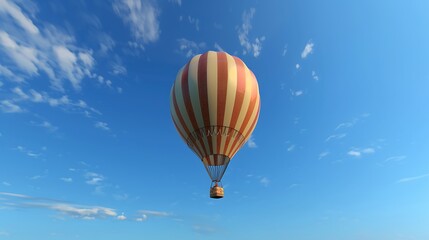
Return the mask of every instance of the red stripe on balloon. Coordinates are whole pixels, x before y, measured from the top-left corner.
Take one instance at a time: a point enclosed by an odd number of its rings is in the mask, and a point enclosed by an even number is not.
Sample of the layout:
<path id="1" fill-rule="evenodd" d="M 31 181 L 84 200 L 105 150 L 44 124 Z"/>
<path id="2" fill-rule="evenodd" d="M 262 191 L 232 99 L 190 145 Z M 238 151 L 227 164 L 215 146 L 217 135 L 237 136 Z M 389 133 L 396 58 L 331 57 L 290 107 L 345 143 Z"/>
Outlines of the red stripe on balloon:
<path id="1" fill-rule="evenodd" d="M 207 74 L 207 61 L 208 53 L 204 53 L 206 54 L 201 55 L 198 62 L 198 74 L 197 72 L 198 80 L 198 89 L 200 105 L 202 117 L 203 117 L 204 127 L 210 127 L 210 122 L 209 107 L 208 103 Z M 213 147 L 212 138 L 209 136 L 207 136 L 208 143 L 209 149 L 206 149 L 209 151 L 208 155 L 214 154 L 213 153 Z"/>
<path id="2" fill-rule="evenodd" d="M 177 103 L 175 91 L 173 90 L 173 101 L 174 109 L 181 125 L 183 126 L 183 128 L 188 135 L 189 137 L 191 132 L 189 130 L 183 118 Z M 193 145 L 195 150 L 199 153 L 199 157 L 201 158 L 202 157 L 202 153 L 201 149 L 199 149 L 198 145 L 194 142 L 192 142 Z M 186 138 L 186 136 L 181 136 L 184 138 Z M 173 89 L 176 87 L 174 85 Z M 174 119 L 173 122 L 175 122 Z M 176 127 L 177 129 L 177 126 Z"/>
<path id="3" fill-rule="evenodd" d="M 184 102 L 185 107 L 193 129 L 191 130 L 196 131 L 199 129 L 198 125 L 193 108 L 189 90 L 189 79 L 188 81 L 189 64 L 187 64 L 183 71 L 181 82 L 182 91 Z M 202 138 L 198 138 L 198 140 L 203 148 L 204 156 L 208 155 L 207 153 L 207 149 L 205 149 L 204 144 Z"/>

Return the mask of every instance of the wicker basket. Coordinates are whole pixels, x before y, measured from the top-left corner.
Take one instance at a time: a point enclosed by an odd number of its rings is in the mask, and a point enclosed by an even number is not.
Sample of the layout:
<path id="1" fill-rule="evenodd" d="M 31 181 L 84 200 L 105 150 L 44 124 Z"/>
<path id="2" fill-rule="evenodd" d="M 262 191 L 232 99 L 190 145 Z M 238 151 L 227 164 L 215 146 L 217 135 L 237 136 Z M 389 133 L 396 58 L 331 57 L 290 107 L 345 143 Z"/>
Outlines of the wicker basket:
<path id="1" fill-rule="evenodd" d="M 210 189 L 210 197 L 216 199 L 223 198 L 224 196 L 224 190 L 223 188 L 218 186 L 215 186 Z"/>

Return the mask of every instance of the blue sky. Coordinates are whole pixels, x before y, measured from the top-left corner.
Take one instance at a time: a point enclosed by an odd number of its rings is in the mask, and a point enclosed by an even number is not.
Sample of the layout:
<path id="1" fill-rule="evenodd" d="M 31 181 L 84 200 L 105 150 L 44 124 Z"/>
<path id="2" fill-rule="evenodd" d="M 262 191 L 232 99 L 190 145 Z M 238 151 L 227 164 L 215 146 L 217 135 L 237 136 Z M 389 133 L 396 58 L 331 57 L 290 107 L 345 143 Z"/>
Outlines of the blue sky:
<path id="1" fill-rule="evenodd" d="M 180 0 L 162 1 L 135 0 L 93 1 L 48 1 L 0 0 L 0 239 L 356 239 L 429 239 L 429 144 L 428 140 L 429 38 L 429 1 L 221 1 L 209 2 Z M 210 180 L 203 166 L 181 140 L 172 123 L 169 111 L 169 93 L 177 72 L 192 56 L 209 50 L 224 51 L 240 57 L 255 74 L 259 83 L 262 106 L 259 121 L 252 137 L 232 161 L 223 179 L 225 198 L 220 200 L 209 199 Z"/>

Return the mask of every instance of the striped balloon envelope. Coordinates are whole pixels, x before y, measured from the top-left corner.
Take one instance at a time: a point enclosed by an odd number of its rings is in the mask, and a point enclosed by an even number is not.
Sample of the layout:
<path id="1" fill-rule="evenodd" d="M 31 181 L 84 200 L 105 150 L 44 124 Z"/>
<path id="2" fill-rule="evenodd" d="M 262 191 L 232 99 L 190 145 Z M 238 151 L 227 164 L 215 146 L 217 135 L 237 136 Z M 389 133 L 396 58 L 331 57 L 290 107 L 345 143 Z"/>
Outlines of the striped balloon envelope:
<path id="1" fill-rule="evenodd" d="M 230 161 L 237 152 L 250 137 L 258 120 L 260 108 L 260 100 L 258 84 L 253 72 L 247 67 L 241 59 L 224 52 L 217 52 L 209 51 L 209 52 L 195 56 L 179 71 L 171 91 L 171 101 L 170 105 L 171 115 L 176 128 L 182 138 L 201 160 L 206 168 L 212 181 L 216 183 L 220 181 Z"/>

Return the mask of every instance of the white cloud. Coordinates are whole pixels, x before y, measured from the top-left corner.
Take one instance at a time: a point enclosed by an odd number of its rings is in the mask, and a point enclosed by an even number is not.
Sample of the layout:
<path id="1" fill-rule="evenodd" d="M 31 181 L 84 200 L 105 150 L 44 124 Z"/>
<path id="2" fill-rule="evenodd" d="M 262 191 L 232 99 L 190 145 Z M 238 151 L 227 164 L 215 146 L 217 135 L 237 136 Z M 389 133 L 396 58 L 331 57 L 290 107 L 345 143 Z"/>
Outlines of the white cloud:
<path id="1" fill-rule="evenodd" d="M 312 77 L 315 81 L 319 81 L 319 77 L 313 69 L 312 73 Z"/>
<path id="2" fill-rule="evenodd" d="M 291 89 L 290 88 L 290 92 L 292 96 L 299 96 L 303 95 L 304 92 L 302 90 L 298 90 L 294 91 Z"/>
<path id="3" fill-rule="evenodd" d="M 375 152 L 375 149 L 373 148 L 364 148 L 366 149 L 362 149 L 361 152 L 366 154 L 370 154 Z"/>
<path id="4" fill-rule="evenodd" d="M 325 151 L 319 154 L 319 159 L 321 159 L 329 155 L 329 152 L 327 151 Z"/>
<path id="5" fill-rule="evenodd" d="M 375 153 L 375 149 L 373 148 L 366 148 L 362 149 L 354 149 L 350 150 L 347 154 L 354 157 L 359 157 L 363 155 L 364 154 L 370 154 Z"/>
<path id="6" fill-rule="evenodd" d="M 36 208 L 47 209 L 52 210 L 59 213 L 79 219 L 90 220 L 101 218 L 111 217 L 115 217 L 118 215 L 114 209 L 105 207 L 95 206 L 76 205 L 74 204 L 66 203 L 56 200 L 49 200 L 45 198 L 38 198 L 30 196 L 20 194 L 4 192 L 0 192 L 0 196 L 1 195 L 8 198 L 7 201 L 13 203 L 13 206 L 17 207 L 21 207 L 26 209 L 31 208 Z"/>
<path id="7" fill-rule="evenodd" d="M 97 173 L 91 172 L 89 172 L 85 174 L 86 182 L 87 184 L 92 185 L 100 185 L 104 180 L 105 179 L 103 175 Z"/>
<path id="8" fill-rule="evenodd" d="M 403 178 L 398 180 L 396 183 L 402 183 L 414 181 L 419 180 L 424 178 L 429 177 L 429 173 L 427 174 L 425 174 L 417 176 Z"/>
<path id="9" fill-rule="evenodd" d="M 189 23 L 192 25 L 195 25 L 196 30 L 199 31 L 199 19 L 191 17 L 192 16 L 188 16 Z"/>
<path id="10" fill-rule="evenodd" d="M 160 34 L 159 23 L 158 16 L 159 18 L 160 11 L 151 1 L 147 0 L 116 0 L 113 4 L 113 8 L 117 15 L 119 15 L 125 23 L 129 24 L 133 35 L 136 40 L 144 42 L 144 43 L 155 42 L 158 40 Z"/>
<path id="11" fill-rule="evenodd" d="M 168 1 L 176 4 L 180 6 L 182 5 L 182 1 L 180 0 L 170 0 Z"/>
<path id="12" fill-rule="evenodd" d="M 77 57 L 75 53 L 74 53 L 64 46 L 54 46 L 53 49 L 58 62 L 61 69 L 65 75 L 66 78 L 71 82 L 72 86 L 76 89 L 80 89 L 80 83 L 84 76 L 91 76 L 90 70 L 94 64 L 94 60 L 89 52 L 79 52 Z"/>
<path id="13" fill-rule="evenodd" d="M 266 177 L 262 177 L 260 180 L 260 184 L 266 187 L 270 184 L 270 180 Z"/>
<path id="14" fill-rule="evenodd" d="M 179 52 L 183 54 L 187 57 L 189 58 L 189 57 L 193 56 L 202 52 L 205 47 L 206 49 L 206 45 L 204 42 L 198 43 L 183 38 L 177 40 L 179 45 Z"/>
<path id="15" fill-rule="evenodd" d="M 117 63 L 112 66 L 112 73 L 115 75 L 126 75 L 127 73 L 127 69 L 123 66 Z"/>
<path id="16" fill-rule="evenodd" d="M 121 221 L 123 221 L 127 219 L 127 218 L 124 214 L 123 212 L 121 215 L 117 216 L 117 219 Z"/>
<path id="17" fill-rule="evenodd" d="M 243 48 L 243 54 L 245 55 L 248 53 L 253 53 L 254 58 L 259 56 L 262 49 L 262 43 L 265 39 L 265 36 L 255 38 L 254 42 L 250 41 L 248 36 L 250 31 L 252 28 L 251 21 L 256 11 L 253 7 L 248 11 L 244 11 L 242 15 L 242 21 L 243 21 L 241 25 L 238 29 L 238 36 L 240 43 L 240 44 Z"/>
<path id="18" fill-rule="evenodd" d="M 208 225 L 196 224 L 192 226 L 193 230 L 198 233 L 201 234 L 212 234 L 216 232 L 216 229 L 212 226 Z"/>
<path id="19" fill-rule="evenodd" d="M 354 150 L 350 150 L 347 154 L 351 156 L 358 157 L 362 156 L 361 155 L 361 152 Z"/>
<path id="20" fill-rule="evenodd" d="M 296 69 L 300 69 L 300 64 L 297 63 L 295 66 Z"/>
<path id="21" fill-rule="evenodd" d="M 19 44 L 14 40 L 13 40 L 9 34 L 1 30 L 0 31 L 0 45 L 2 45 L 5 52 L 18 66 L 22 70 L 31 75 L 38 74 L 38 69 L 36 65 L 38 64 L 37 51 L 35 48 L 29 47 Z"/>
<path id="22" fill-rule="evenodd" d="M 5 78 L 6 79 L 10 81 L 14 81 L 18 83 L 23 82 L 23 81 L 22 77 L 15 75 L 11 70 L 4 66 L 0 64 L 0 76 L 4 76 Z"/>
<path id="23" fill-rule="evenodd" d="M 51 97 L 45 92 L 41 93 L 33 89 L 28 90 L 27 92 L 18 87 L 14 88 L 11 92 L 19 96 L 19 98 L 15 98 L 11 100 L 4 100 L 0 102 L 0 109 L 6 112 L 22 112 L 23 110 L 16 104 L 19 102 L 30 101 L 36 103 L 43 103 L 47 104 L 52 107 L 60 107 L 72 112 L 85 113 L 88 117 L 91 113 L 95 113 L 101 115 L 99 111 L 89 106 L 82 100 L 72 100 L 66 95 L 56 98 Z M 57 128 L 51 125 L 47 122 L 38 125 L 53 130 Z"/>
<path id="24" fill-rule="evenodd" d="M 99 49 L 100 53 L 104 55 L 106 55 L 113 49 L 116 44 L 112 37 L 107 34 L 103 33 L 101 33 L 98 35 Z"/>
<path id="25" fill-rule="evenodd" d="M 313 50 L 314 44 L 312 42 L 308 42 L 305 47 L 301 54 L 301 58 L 303 58 L 303 59 L 307 57 L 307 56 L 313 52 Z"/>
<path id="26" fill-rule="evenodd" d="M 1 101 L 0 102 L 0 109 L 5 113 L 16 113 L 23 112 L 23 109 L 19 106 L 17 105 L 13 102 L 9 100 L 3 100 Z"/>
<path id="27" fill-rule="evenodd" d="M 33 197 L 27 195 L 14 193 L 6 192 L 0 192 L 0 195 L 11 197 L 21 198 L 25 199 L 29 199 Z"/>
<path id="28" fill-rule="evenodd" d="M 6 186 L 7 187 L 12 185 L 8 182 L 4 181 L 3 180 L 2 185 Z"/>
<path id="29" fill-rule="evenodd" d="M 21 88 L 17 87 L 16 87 L 12 89 L 12 92 L 19 96 L 20 98 L 24 99 L 28 99 L 29 97 L 28 95 L 23 92 Z"/>
<path id="30" fill-rule="evenodd" d="M 336 140 L 341 139 L 347 136 L 347 134 L 346 133 L 342 133 L 340 134 L 334 134 L 327 137 L 325 141 L 327 142 L 331 140 Z"/>
<path id="31" fill-rule="evenodd" d="M 28 156 L 34 158 L 36 158 L 40 156 L 41 155 L 40 153 L 36 153 L 22 146 L 17 146 L 15 149 L 22 153 L 23 153 Z"/>
<path id="32" fill-rule="evenodd" d="M 223 48 L 217 43 L 215 41 L 214 46 L 214 47 L 217 51 L 221 52 L 225 52 Z"/>
<path id="33" fill-rule="evenodd" d="M 33 23 L 21 10 L 17 5 L 13 3 L 6 0 L 0 0 L 0 12 L 8 14 L 11 17 L 20 25 L 23 29 L 32 34 L 38 34 L 39 30 Z"/>
<path id="34" fill-rule="evenodd" d="M 52 204 L 34 204 L 34 206 L 39 206 L 39 207 L 51 209 L 61 213 L 67 215 L 74 217 L 85 219 L 89 220 L 97 218 L 112 217 L 116 216 L 117 214 L 114 209 L 102 207 L 82 206 L 74 205 L 63 203 L 56 203 Z"/>
<path id="35" fill-rule="evenodd" d="M 397 156 L 387 157 L 389 158 L 385 159 L 385 162 L 399 162 L 406 159 L 408 157 L 404 155 L 400 155 L 402 156 Z"/>
<path id="36" fill-rule="evenodd" d="M 288 48 L 288 45 L 286 44 L 283 49 L 282 56 L 285 56 L 287 52 Z"/>
<path id="37" fill-rule="evenodd" d="M 73 182 L 73 179 L 69 177 L 68 178 L 64 177 L 59 179 L 67 183 L 69 183 Z"/>
<path id="38" fill-rule="evenodd" d="M 137 213 L 141 216 L 137 218 L 136 217 L 136 221 L 140 222 L 145 221 L 149 218 L 152 217 L 170 217 L 173 215 L 170 213 L 162 211 L 145 210 L 141 210 Z"/>
<path id="39" fill-rule="evenodd" d="M 352 120 L 351 122 L 347 122 L 341 123 L 334 129 L 337 130 L 338 130 L 342 128 L 349 128 L 354 126 L 358 121 L 357 117 L 356 119 Z"/>
<path id="40" fill-rule="evenodd" d="M 39 26 L 45 26 L 39 28 L 34 24 L 31 18 L 35 18 L 35 14 L 27 15 L 17 4 L 2 0 L 0 3 L 0 18 L 6 16 L 10 16 L 16 21 L 4 21 L 0 33 L 0 52 L 5 52 L 7 66 L 0 65 L 0 74 L 15 82 L 21 82 L 25 79 L 45 73 L 50 81 L 53 88 L 60 91 L 64 91 L 63 80 L 69 80 L 75 89 L 80 89 L 80 84 L 83 78 L 92 76 L 91 70 L 95 64 L 91 50 L 81 48 L 75 44 L 74 37 L 61 32 L 54 25 L 42 22 Z M 16 27 L 16 23 L 26 30 L 22 31 Z M 23 10 L 29 10 L 28 3 Z"/>
<path id="41" fill-rule="evenodd" d="M 107 123 L 98 121 L 99 122 L 96 122 L 94 126 L 97 128 L 107 131 L 108 131 L 111 129 L 109 128 Z"/>
<path id="42" fill-rule="evenodd" d="M 43 121 L 42 123 L 36 125 L 42 127 L 52 132 L 54 132 L 58 130 L 58 127 L 55 126 L 51 124 L 51 123 L 47 121 Z"/>
<path id="43" fill-rule="evenodd" d="M 142 222 L 147 220 L 147 215 L 143 214 L 141 215 L 143 216 L 136 218 L 137 223 L 138 222 Z"/>
<path id="44" fill-rule="evenodd" d="M 289 152 L 294 150 L 296 146 L 293 144 L 291 145 L 287 148 L 288 153 Z"/>
<path id="45" fill-rule="evenodd" d="M 253 136 L 254 135 L 251 135 L 247 142 L 247 146 L 250 148 L 256 148 L 258 147 Z"/>

